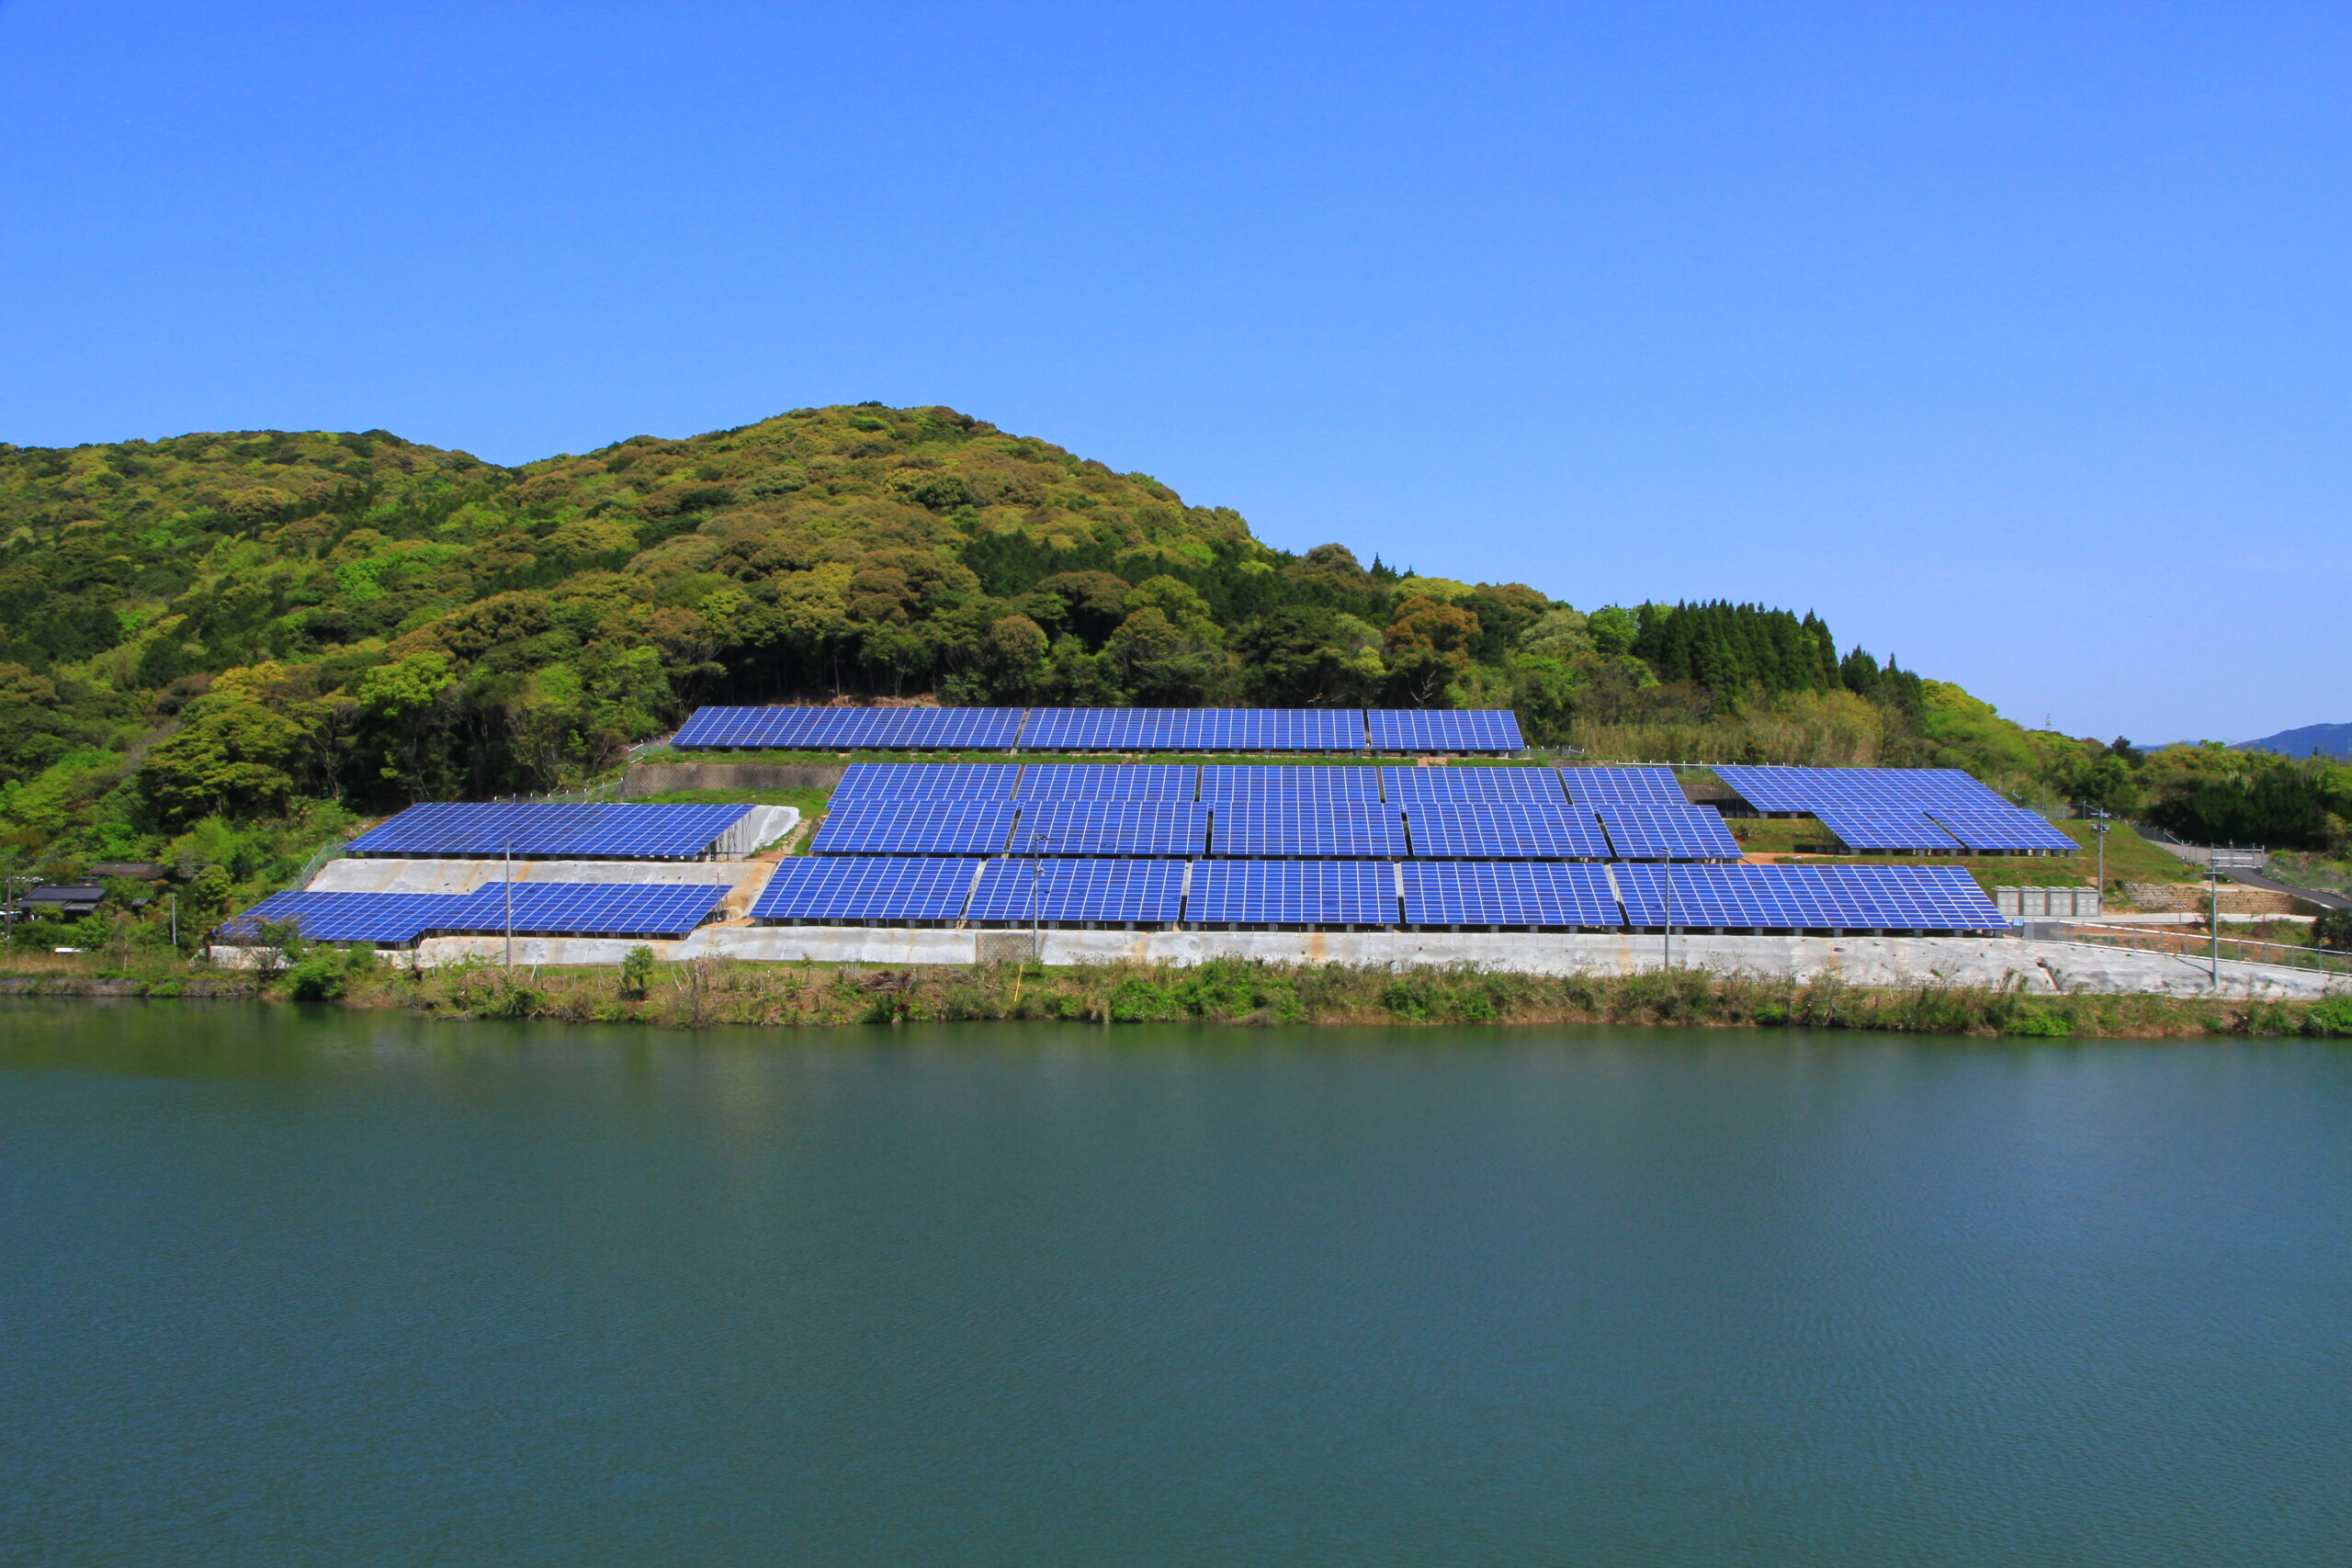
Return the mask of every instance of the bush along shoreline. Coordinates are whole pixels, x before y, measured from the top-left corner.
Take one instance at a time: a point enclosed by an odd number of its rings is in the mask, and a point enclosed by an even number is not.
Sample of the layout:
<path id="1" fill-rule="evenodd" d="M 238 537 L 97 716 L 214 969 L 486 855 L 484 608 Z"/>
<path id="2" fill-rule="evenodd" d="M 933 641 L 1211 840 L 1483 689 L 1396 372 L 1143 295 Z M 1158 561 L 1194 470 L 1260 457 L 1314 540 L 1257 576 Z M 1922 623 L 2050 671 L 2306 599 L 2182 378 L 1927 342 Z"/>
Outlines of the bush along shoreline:
<path id="1" fill-rule="evenodd" d="M 1219 960 L 1193 967 L 1004 964 L 956 967 L 752 963 L 721 958 L 665 964 L 639 948 L 620 966 L 519 967 L 471 961 L 420 971 L 384 963 L 369 952 L 316 950 L 275 973 L 68 973 L 54 967 L 0 974 L 0 995 L 109 998 L 241 998 L 368 1010 L 401 1010 L 436 1018 L 645 1023 L 667 1027 L 820 1027 L 920 1021 L 1194 1022 L 1250 1027 L 1283 1025 L 1437 1026 L 1612 1024 L 1825 1029 L 1981 1036 L 2125 1039 L 2239 1036 L 2352 1038 L 2352 995 L 2309 1002 L 2098 994 L 2050 995 L 1986 987 L 1862 988 L 1826 976 L 1811 982 L 1681 969 L 1626 976 L 1537 976 L 1463 968 L 1410 970 Z"/>

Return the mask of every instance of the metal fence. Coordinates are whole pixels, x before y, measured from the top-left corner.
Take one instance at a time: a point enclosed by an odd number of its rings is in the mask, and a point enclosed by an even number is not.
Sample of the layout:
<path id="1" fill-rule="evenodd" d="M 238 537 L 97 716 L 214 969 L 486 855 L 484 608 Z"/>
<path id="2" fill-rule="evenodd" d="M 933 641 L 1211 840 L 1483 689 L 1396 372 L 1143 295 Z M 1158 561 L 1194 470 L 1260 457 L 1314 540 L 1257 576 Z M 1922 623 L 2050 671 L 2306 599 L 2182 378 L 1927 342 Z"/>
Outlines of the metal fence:
<path id="1" fill-rule="evenodd" d="M 2212 933 L 2176 928 L 2121 927 L 2086 923 L 2061 923 L 2056 931 L 2061 939 L 2167 953 L 2193 960 L 2210 960 L 2217 950 Z M 2352 953 L 2225 936 L 2219 937 L 2219 957 L 2227 961 L 2255 963 L 2352 975 Z"/>

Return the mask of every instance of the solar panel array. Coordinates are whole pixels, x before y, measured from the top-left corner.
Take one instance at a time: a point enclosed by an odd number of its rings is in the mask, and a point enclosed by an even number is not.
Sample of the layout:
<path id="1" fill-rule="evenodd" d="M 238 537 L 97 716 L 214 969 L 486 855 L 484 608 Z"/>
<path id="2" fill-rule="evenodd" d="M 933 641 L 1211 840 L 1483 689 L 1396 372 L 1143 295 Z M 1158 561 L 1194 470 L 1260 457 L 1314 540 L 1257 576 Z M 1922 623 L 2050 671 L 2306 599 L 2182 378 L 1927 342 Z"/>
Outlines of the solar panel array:
<path id="1" fill-rule="evenodd" d="M 712 706 L 696 710 L 672 739 L 680 750 L 940 750 L 1339 752 L 1517 752 L 1525 747 L 1514 715 L 1507 710 L 1428 710 L 1148 708 L 868 708 L 818 706 Z"/>
<path id="2" fill-rule="evenodd" d="M 734 707 L 713 706 L 697 709 L 673 737 L 672 744 L 679 749 L 886 750 L 1010 750 L 1017 743 L 1026 709 L 991 708 L 775 706 Z"/>
<path id="3" fill-rule="evenodd" d="M 960 920 L 979 868 L 986 863 L 971 858 L 809 856 L 784 860 L 754 902 L 751 912 L 757 921 L 779 924 L 865 925 L 940 925 Z"/>
<path id="4" fill-rule="evenodd" d="M 1668 806 L 1629 802 L 1618 804 L 1602 803 L 1596 809 L 1617 860 L 1737 861 L 1744 852 L 1714 809 L 1682 802 Z"/>
<path id="5" fill-rule="evenodd" d="M 1592 813 L 1562 801 L 1430 801 L 1410 802 L 1406 807 L 1413 855 L 1428 859 L 1531 859 L 1600 860 L 1609 857 L 1610 846 Z"/>
<path id="6" fill-rule="evenodd" d="M 1398 807 L 1372 801 L 1293 798 L 1234 800 L 1215 807 L 1211 852 L 1221 857 L 1354 858 L 1396 859 L 1408 852 L 1404 822 Z"/>
<path id="7" fill-rule="evenodd" d="M 1180 919 L 1186 870 L 1185 863 L 1172 860 L 1051 859 L 1034 862 L 1002 860 L 987 863 L 966 918 L 969 923 L 990 925 L 1048 924 L 1069 926 L 1169 925 Z"/>
<path id="8" fill-rule="evenodd" d="M 1503 928 L 1539 931 L 1662 929 L 1671 871 L 1673 924 L 1679 930 L 1978 931 L 2001 930 L 2004 920 L 1965 871 L 1956 866 L 1690 865 L 1507 861 L 1209 859 L 995 859 L 841 856 L 786 861 L 753 907 L 754 917 L 770 923 L 837 925 L 1183 926 L 1193 928 Z"/>
<path id="9" fill-rule="evenodd" d="M 1032 764 L 1021 769 L 1015 795 L 1023 802 L 1042 798 L 1158 797 L 1188 801 L 1195 797 L 1199 769 L 1193 766 L 1161 764 L 1125 765 L 1109 764 Z"/>
<path id="10" fill-rule="evenodd" d="M 1586 863 L 1408 862 L 1400 866 L 1405 923 L 1420 927 L 1493 927 L 1539 929 L 1615 929 L 1623 922 L 1606 867 Z"/>
<path id="11" fill-rule="evenodd" d="M 1963 771 L 1952 769 L 1900 769 L 1719 765 L 1713 771 L 1757 812 L 1812 814 L 1819 806 L 1885 810 L 1953 808 L 1966 810 L 2014 810 L 2008 802 Z"/>
<path id="12" fill-rule="evenodd" d="M 870 797 L 931 796 L 948 795 L 976 800 L 1010 800 L 1023 769 L 1019 763 L 890 763 L 854 762 L 847 766 L 830 800 L 832 808 Z"/>
<path id="13" fill-rule="evenodd" d="M 1381 800 L 1381 770 L 1371 766 L 1207 764 L 1199 769 L 1198 799 L 1212 806 L 1240 800 L 1334 799 L 1373 801 Z"/>
<path id="14" fill-rule="evenodd" d="M 1933 931 L 1972 931 L 2001 929 L 2006 923 L 1969 874 L 1959 866 L 1683 865 L 1616 864 L 1611 868 L 1629 927 L 1662 930 L 1668 919 L 1668 888 L 1674 926 L 1742 930 L 1887 930 Z"/>
<path id="15" fill-rule="evenodd" d="M 1383 861 L 1204 860 L 1193 863 L 1184 922 L 1199 927 L 1386 927 L 1399 922 L 1399 909 L 1395 866 Z"/>
<path id="16" fill-rule="evenodd" d="M 1855 852 L 1960 852 L 1965 847 L 1922 811 L 1885 810 L 1825 807 L 1817 808 L 1814 814 L 1847 850 Z"/>
<path id="17" fill-rule="evenodd" d="M 1419 768 L 1390 766 L 1380 769 L 1384 791 L 1390 801 L 1408 803 L 1419 801 L 1565 803 L 1558 770 L 1549 768 L 1497 766 Z"/>
<path id="18" fill-rule="evenodd" d="M 224 924 L 221 931 L 232 940 L 252 940 L 263 922 L 290 921 L 307 940 L 404 945 L 428 934 L 497 934 L 511 929 L 517 934 L 668 937 L 682 936 L 707 919 L 729 890 L 724 884 L 660 885 L 596 883 L 489 883 L 466 895 L 345 892 L 295 892 L 274 895 Z"/>
<path id="19" fill-rule="evenodd" d="M 1370 710 L 1364 715 L 1371 750 L 1386 752 L 1514 752 L 1525 749 L 1515 714 L 1509 710 Z"/>
<path id="20" fill-rule="evenodd" d="M 1561 779 L 1569 798 L 1582 805 L 1594 806 L 1631 804 L 1679 807 L 1687 804 L 1687 797 L 1671 770 L 1662 766 L 1615 766 L 1586 765 L 1562 768 Z"/>
<path id="21" fill-rule="evenodd" d="M 828 812 L 809 848 L 814 854 L 900 854 L 962 855 L 1002 853 L 1008 846 L 1017 809 L 1011 802 L 911 795 L 869 795 Z"/>
<path id="22" fill-rule="evenodd" d="M 2078 846 L 2038 814 L 2018 807 L 1960 769 L 1856 769 L 1725 766 L 1714 771 L 1751 808 L 1767 813 L 1804 813 L 1815 816 L 1851 851 L 1951 851 L 1958 847 L 1978 853 L 2073 853 Z"/>
<path id="23" fill-rule="evenodd" d="M 1192 857 L 1205 852 L 1209 829 L 1209 809 L 1192 801 L 1142 795 L 1124 797 L 1080 798 L 1057 797 L 1021 804 L 1012 837 L 1012 853 L 1026 855 L 1084 856 L 1118 855 Z"/>
<path id="24" fill-rule="evenodd" d="M 2075 852 L 2075 842 L 2035 813 L 2007 807 L 1999 811 L 1975 811 L 1939 808 L 1930 812 L 1936 823 L 1973 852 L 1995 853 Z"/>
<path id="25" fill-rule="evenodd" d="M 578 858 L 693 859 L 706 852 L 752 808 L 742 805 L 427 804 L 412 807 L 350 841 L 345 852 L 356 856 Z"/>

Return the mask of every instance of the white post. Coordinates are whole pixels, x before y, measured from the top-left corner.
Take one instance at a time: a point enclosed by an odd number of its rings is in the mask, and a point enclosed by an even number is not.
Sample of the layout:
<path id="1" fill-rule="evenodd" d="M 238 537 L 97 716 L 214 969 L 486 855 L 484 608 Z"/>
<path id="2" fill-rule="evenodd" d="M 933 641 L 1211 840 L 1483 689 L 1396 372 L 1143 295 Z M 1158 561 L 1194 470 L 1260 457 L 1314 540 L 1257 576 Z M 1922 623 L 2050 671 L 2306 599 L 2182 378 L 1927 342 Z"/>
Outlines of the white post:
<path id="1" fill-rule="evenodd" d="M 514 961 L 513 949 L 514 929 L 513 923 L 512 876 L 512 848 L 510 838 L 504 845 L 503 868 L 505 920 L 504 954 L 505 966 L 511 969 Z"/>

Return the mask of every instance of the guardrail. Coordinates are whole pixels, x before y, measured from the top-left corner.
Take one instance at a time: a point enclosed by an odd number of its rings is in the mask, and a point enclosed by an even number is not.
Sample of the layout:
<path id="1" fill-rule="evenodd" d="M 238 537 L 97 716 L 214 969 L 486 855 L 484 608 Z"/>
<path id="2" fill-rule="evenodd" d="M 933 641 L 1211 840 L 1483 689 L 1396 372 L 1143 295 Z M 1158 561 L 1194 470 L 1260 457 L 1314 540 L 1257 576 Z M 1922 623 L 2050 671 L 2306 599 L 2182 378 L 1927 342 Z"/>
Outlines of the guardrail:
<path id="1" fill-rule="evenodd" d="M 2212 933 L 2174 928 L 2126 927 L 2083 922 L 2052 921 L 2062 939 L 2163 953 L 2198 960 L 2210 960 L 2216 949 Z M 2225 960 L 2256 963 L 2352 975 L 2352 953 L 2225 936 L 2219 938 L 2220 956 Z"/>

